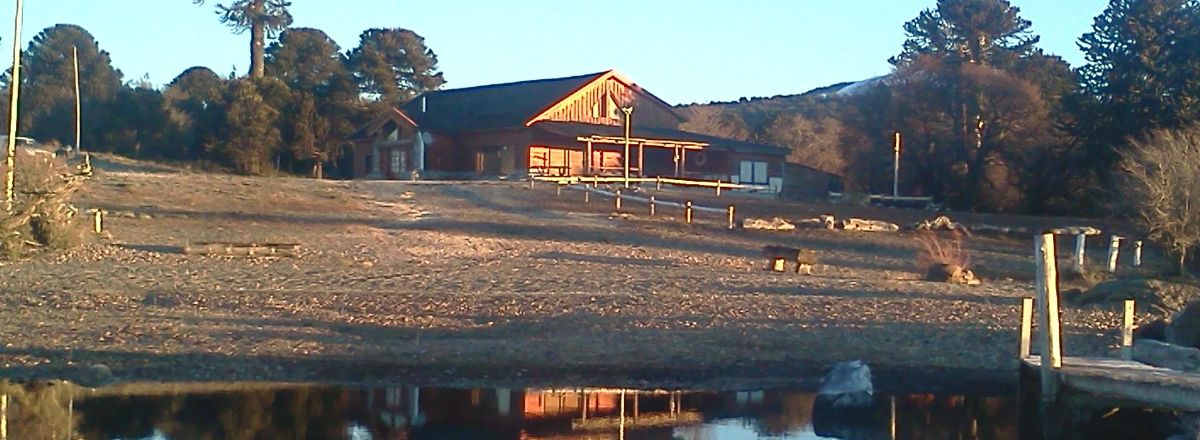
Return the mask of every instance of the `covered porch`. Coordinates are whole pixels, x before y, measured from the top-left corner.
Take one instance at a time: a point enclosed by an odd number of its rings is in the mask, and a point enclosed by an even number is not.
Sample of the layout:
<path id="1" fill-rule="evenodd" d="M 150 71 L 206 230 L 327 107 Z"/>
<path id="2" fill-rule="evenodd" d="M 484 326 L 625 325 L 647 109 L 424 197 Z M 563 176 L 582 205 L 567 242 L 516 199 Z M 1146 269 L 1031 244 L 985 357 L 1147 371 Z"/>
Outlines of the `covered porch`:
<path id="1" fill-rule="evenodd" d="M 701 165 L 708 165 L 709 156 L 719 152 L 706 151 L 710 145 L 706 142 L 688 139 L 680 133 L 650 133 L 645 129 L 635 128 L 627 140 L 620 127 L 570 123 L 550 122 L 534 125 L 538 132 L 534 138 L 537 142 L 529 146 L 528 165 L 530 175 L 561 177 L 587 175 L 645 177 L 679 177 L 696 176 L 707 171 Z"/>

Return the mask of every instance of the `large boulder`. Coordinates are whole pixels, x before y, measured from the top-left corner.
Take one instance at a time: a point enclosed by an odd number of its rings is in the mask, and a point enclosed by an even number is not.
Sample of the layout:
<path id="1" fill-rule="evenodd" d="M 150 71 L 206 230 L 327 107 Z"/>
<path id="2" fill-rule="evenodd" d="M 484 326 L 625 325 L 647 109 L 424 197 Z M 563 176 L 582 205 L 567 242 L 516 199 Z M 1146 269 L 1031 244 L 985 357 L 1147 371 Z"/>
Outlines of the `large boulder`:
<path id="1" fill-rule="evenodd" d="M 1102 282 L 1087 291 L 1069 298 L 1075 305 L 1096 305 L 1102 307 L 1118 309 L 1127 298 L 1135 300 L 1139 311 L 1147 311 L 1161 317 L 1169 317 L 1193 300 L 1200 300 L 1200 288 L 1190 285 L 1150 279 L 1120 279 Z"/>
<path id="2" fill-rule="evenodd" d="M 1146 339 L 1144 340 L 1135 340 L 1133 347 L 1133 360 L 1149 365 L 1187 372 L 1200 372 L 1200 349 L 1170 344 L 1154 340 Z"/>
<path id="3" fill-rule="evenodd" d="M 1173 344 L 1186 347 L 1200 348 L 1200 299 L 1190 303 L 1173 315 L 1165 330 L 1164 335 L 1167 342 Z"/>
<path id="4" fill-rule="evenodd" d="M 837 363 L 828 374 L 824 377 L 818 393 L 817 399 L 834 407 L 868 407 L 872 405 L 873 399 L 873 387 L 870 369 L 866 363 L 860 360 Z"/>

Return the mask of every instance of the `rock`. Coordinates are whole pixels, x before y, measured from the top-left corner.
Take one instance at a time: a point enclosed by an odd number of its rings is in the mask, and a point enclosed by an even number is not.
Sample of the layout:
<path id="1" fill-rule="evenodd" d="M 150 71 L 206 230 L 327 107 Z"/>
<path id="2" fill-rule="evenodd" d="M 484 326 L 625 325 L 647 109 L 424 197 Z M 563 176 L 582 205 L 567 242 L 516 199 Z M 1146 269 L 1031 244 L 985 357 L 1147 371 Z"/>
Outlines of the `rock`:
<path id="1" fill-rule="evenodd" d="M 816 398 L 835 408 L 848 407 L 871 407 L 873 400 L 873 386 L 869 366 L 861 360 L 837 363 L 828 374 L 824 377 Z"/>
<path id="2" fill-rule="evenodd" d="M 795 225 L 779 217 L 775 217 L 774 219 L 768 220 L 753 218 L 748 218 L 743 220 L 742 225 L 743 229 L 754 230 L 762 230 L 791 231 L 797 228 Z"/>
<path id="3" fill-rule="evenodd" d="M 114 377 L 110 368 L 103 364 L 94 364 L 79 371 L 78 377 L 76 381 L 79 385 L 91 388 L 101 387 L 114 381 Z"/>
<path id="4" fill-rule="evenodd" d="M 1200 372 L 1200 349 L 1176 345 L 1149 339 L 1135 340 L 1133 347 L 1133 360 L 1152 366 L 1187 372 Z"/>
<path id="5" fill-rule="evenodd" d="M 836 229 L 836 220 L 835 216 L 826 214 L 826 215 L 817 216 L 822 225 L 824 229 L 831 230 Z"/>
<path id="6" fill-rule="evenodd" d="M 1136 301 L 1136 306 L 1139 311 L 1150 311 L 1161 317 L 1167 317 L 1179 310 L 1193 300 L 1200 300 L 1200 288 L 1186 284 L 1172 283 L 1150 279 L 1120 279 L 1102 282 L 1075 298 L 1075 305 L 1094 305 L 1115 309 L 1120 308 L 1126 299 L 1132 299 Z"/>
<path id="7" fill-rule="evenodd" d="M 953 222 L 948 216 L 938 216 L 938 217 L 920 222 L 912 226 L 914 230 L 947 231 L 958 231 L 967 232 L 967 229 L 959 223 Z"/>
<path id="8" fill-rule="evenodd" d="M 842 229 L 852 231 L 875 232 L 895 232 L 900 230 L 899 226 L 893 223 L 876 220 L 850 218 L 842 221 Z"/>
<path id="9" fill-rule="evenodd" d="M 1166 342 L 1185 347 L 1200 348 L 1200 300 L 1192 302 L 1174 314 L 1167 325 L 1164 334 Z"/>
<path id="10" fill-rule="evenodd" d="M 974 274 L 971 270 L 963 268 L 955 264 L 941 263 L 931 265 L 928 270 L 925 277 L 926 281 L 944 282 L 957 284 L 974 285 L 982 284 L 981 282 Z"/>
<path id="11" fill-rule="evenodd" d="M 1137 326 L 1134 331 L 1133 334 L 1135 341 L 1141 339 L 1165 341 L 1165 332 L 1167 325 L 1166 321 L 1163 319 L 1157 319 L 1149 323 Z"/>

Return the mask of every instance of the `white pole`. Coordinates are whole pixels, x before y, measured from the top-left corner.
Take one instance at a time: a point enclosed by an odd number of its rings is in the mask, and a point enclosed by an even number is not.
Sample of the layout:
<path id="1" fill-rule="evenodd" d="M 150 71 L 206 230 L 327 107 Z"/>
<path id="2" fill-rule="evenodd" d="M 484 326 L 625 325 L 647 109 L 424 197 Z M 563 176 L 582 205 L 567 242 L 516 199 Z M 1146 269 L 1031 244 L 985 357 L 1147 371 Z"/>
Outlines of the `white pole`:
<path id="1" fill-rule="evenodd" d="M 79 69 L 77 47 L 73 46 L 74 87 L 75 91 L 76 104 L 75 108 L 76 112 L 75 139 L 75 151 L 81 151 L 81 100 L 79 76 Z"/>
<path id="2" fill-rule="evenodd" d="M 1075 258 L 1075 264 L 1079 272 L 1083 273 L 1085 266 L 1085 258 L 1086 236 L 1087 235 L 1081 234 L 1076 235 Z"/>
<path id="3" fill-rule="evenodd" d="M 621 109 L 625 113 L 624 140 L 624 168 L 623 172 L 624 182 L 624 187 L 629 188 L 630 166 L 630 152 L 631 142 L 630 138 L 631 134 L 631 114 L 633 111 L 633 107 L 625 107 Z"/>
<path id="4" fill-rule="evenodd" d="M 893 197 L 898 197 L 898 186 L 899 164 L 901 145 L 901 134 L 898 130 L 894 135 L 894 168 L 893 191 Z"/>
<path id="5" fill-rule="evenodd" d="M 1121 237 L 1113 234 L 1110 239 L 1110 244 L 1107 257 L 1107 271 L 1110 273 L 1115 273 L 1117 268 L 1120 241 Z"/>
<path id="6" fill-rule="evenodd" d="M 1140 240 L 1135 241 L 1134 256 L 1134 267 L 1141 267 L 1142 263 L 1143 242 Z"/>
<path id="7" fill-rule="evenodd" d="M 11 90 L 9 126 L 6 153 L 5 200 L 4 207 L 7 212 L 11 212 L 14 203 L 15 169 L 15 149 L 18 123 L 17 112 L 21 79 L 20 74 L 21 36 L 21 30 L 23 7 L 23 0 L 16 0 L 16 12 L 14 21 L 13 56 L 12 76 L 10 84 Z"/>

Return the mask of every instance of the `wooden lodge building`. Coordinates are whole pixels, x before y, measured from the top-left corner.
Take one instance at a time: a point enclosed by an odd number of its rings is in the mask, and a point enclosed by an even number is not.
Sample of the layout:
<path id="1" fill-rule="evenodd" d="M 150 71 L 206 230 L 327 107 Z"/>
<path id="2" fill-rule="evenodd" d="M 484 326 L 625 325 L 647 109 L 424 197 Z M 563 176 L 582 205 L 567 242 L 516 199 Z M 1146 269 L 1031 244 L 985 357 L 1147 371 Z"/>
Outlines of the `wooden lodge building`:
<path id="1" fill-rule="evenodd" d="M 517 178 L 527 176 L 624 175 L 626 109 L 632 108 L 629 141 L 629 176 L 634 177 L 669 176 L 768 185 L 777 192 L 783 187 L 785 174 L 796 168 L 785 164 L 788 149 L 683 131 L 678 128 L 685 118 L 670 105 L 613 70 L 585 75 L 427 92 L 377 118 L 353 134 L 353 177 L 371 179 L 410 179 L 416 174 L 423 178 Z"/>

